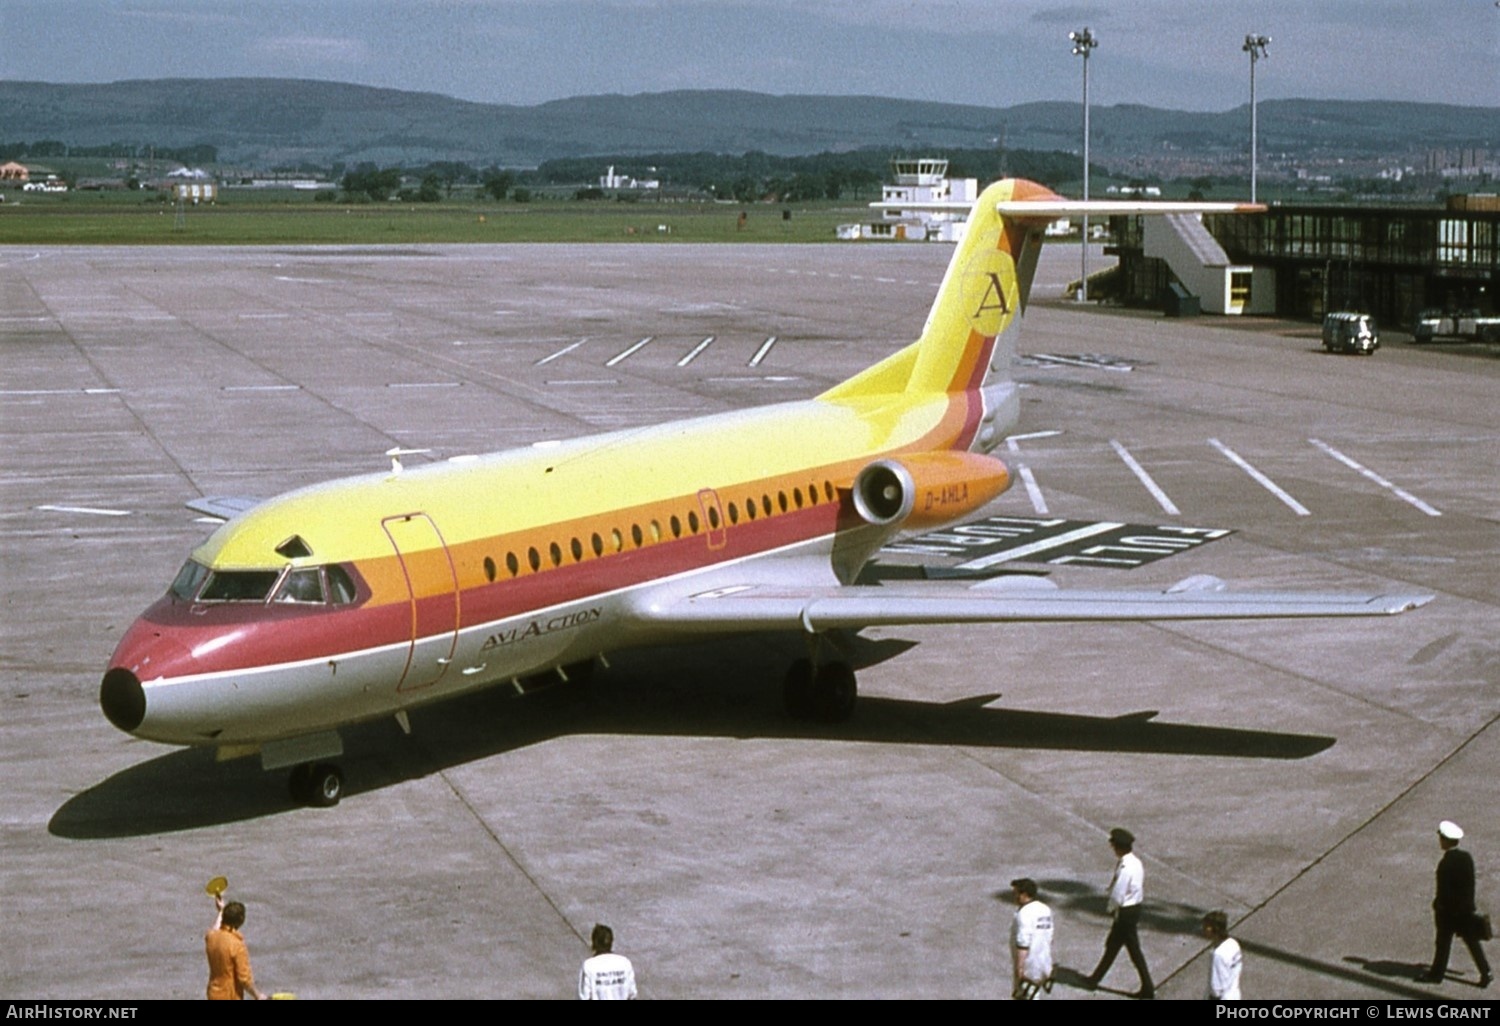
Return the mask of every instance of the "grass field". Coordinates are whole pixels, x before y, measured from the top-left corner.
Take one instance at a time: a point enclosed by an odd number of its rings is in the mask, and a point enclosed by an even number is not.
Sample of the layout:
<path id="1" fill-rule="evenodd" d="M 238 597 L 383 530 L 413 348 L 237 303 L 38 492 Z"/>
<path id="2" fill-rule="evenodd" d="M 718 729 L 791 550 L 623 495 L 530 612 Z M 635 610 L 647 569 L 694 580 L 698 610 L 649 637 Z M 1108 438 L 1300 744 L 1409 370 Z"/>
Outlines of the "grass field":
<path id="1" fill-rule="evenodd" d="M 870 219 L 872 212 L 862 205 L 849 203 L 790 207 L 762 204 L 580 202 L 568 200 L 543 200 L 525 203 L 454 200 L 437 203 L 315 203 L 306 194 L 283 199 L 230 192 L 215 205 L 187 206 L 180 214 L 174 204 L 142 200 L 142 194 L 75 193 L 60 195 L 10 194 L 0 208 L 0 244 L 41 245 L 68 244 L 154 245 L 375 244 L 458 242 L 833 242 L 837 224 Z"/>

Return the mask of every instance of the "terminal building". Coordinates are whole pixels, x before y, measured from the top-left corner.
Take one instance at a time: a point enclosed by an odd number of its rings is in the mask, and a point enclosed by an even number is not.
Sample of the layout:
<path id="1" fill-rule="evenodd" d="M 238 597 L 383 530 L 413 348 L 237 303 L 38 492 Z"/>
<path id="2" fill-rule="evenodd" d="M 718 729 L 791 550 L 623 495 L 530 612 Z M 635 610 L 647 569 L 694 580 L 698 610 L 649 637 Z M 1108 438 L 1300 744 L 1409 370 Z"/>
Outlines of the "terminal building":
<path id="1" fill-rule="evenodd" d="M 1105 250 L 1120 259 L 1110 281 L 1090 282 L 1090 296 L 1108 294 L 1129 305 L 1168 306 L 1181 295 L 1200 297 L 1202 311 L 1315 319 L 1333 310 L 1358 310 L 1375 314 L 1382 324 L 1405 329 L 1426 309 L 1469 309 L 1492 315 L 1500 302 L 1500 204 L 1494 196 L 1453 197 L 1446 208 L 1358 207 L 1343 205 L 1276 205 L 1261 214 L 1166 218 L 1113 217 L 1113 243 Z"/>

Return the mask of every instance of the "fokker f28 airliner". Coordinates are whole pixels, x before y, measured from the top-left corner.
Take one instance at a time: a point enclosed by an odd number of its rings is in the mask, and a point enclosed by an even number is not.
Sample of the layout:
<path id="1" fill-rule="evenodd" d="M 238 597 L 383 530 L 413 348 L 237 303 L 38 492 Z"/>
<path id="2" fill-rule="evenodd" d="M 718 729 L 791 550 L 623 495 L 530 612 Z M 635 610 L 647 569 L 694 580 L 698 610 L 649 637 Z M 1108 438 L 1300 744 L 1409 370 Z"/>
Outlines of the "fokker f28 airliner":
<path id="1" fill-rule="evenodd" d="M 100 705 L 116 728 L 155 742 L 216 747 L 221 758 L 259 753 L 266 770 L 292 766 L 291 792 L 298 801 L 332 806 L 342 794 L 340 726 L 390 715 L 409 732 L 409 708 L 537 673 L 583 670 L 611 650 L 715 633 L 789 629 L 805 633 L 809 651 L 785 675 L 785 702 L 793 715 L 835 722 L 853 713 L 856 675 L 824 636 L 837 629 L 934 623 L 1336 616 L 1398 613 L 1429 601 L 1426 595 L 1225 591 L 1214 578 L 1193 578 L 1165 591 L 1071 591 L 1033 580 L 925 581 L 871 586 L 854 583 L 864 563 L 898 533 L 943 525 L 974 513 L 1009 487 L 1008 467 L 990 454 L 1016 424 L 1020 401 L 1010 372 L 1017 321 L 1024 311 L 1046 223 L 1065 215 L 1259 209 L 1233 205 L 1070 201 L 1024 179 L 991 184 L 976 201 L 918 341 L 812 399 L 332 481 L 240 508 L 193 553 L 168 590 L 123 636 L 102 679 Z"/>

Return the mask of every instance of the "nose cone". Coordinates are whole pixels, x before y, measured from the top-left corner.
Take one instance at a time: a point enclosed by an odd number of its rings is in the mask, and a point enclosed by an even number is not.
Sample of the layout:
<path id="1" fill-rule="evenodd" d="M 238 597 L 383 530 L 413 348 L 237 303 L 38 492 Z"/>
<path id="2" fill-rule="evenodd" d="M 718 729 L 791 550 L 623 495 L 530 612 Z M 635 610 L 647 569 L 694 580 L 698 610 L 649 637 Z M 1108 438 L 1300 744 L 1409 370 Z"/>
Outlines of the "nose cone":
<path id="1" fill-rule="evenodd" d="M 134 732 L 144 720 L 146 705 L 144 690 L 136 674 L 122 667 L 114 667 L 106 672 L 103 678 L 100 691 L 100 704 L 105 716 L 117 728 L 128 733 Z"/>

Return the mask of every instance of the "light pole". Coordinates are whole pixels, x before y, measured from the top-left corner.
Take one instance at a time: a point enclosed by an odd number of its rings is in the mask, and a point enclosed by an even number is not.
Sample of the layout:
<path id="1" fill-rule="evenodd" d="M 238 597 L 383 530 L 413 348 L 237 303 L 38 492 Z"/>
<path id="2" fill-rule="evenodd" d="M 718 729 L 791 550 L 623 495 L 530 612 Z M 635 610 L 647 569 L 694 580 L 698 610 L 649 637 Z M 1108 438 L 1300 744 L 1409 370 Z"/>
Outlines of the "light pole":
<path id="1" fill-rule="evenodd" d="M 1089 200 L 1090 117 L 1088 64 L 1090 53 L 1099 43 L 1088 27 L 1068 34 L 1072 45 L 1072 54 L 1083 57 L 1083 201 Z M 1081 226 L 1081 270 L 1079 303 L 1087 302 L 1088 246 L 1089 221 L 1087 214 L 1083 214 Z"/>
<path id="2" fill-rule="evenodd" d="M 1257 108 L 1255 78 L 1256 64 L 1260 58 L 1267 56 L 1266 48 L 1271 40 L 1269 36 L 1250 34 L 1246 34 L 1242 48 L 1250 57 L 1251 151 L 1250 202 L 1257 202 Z"/>

